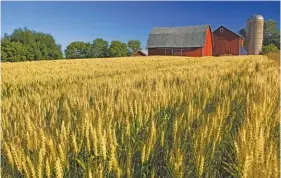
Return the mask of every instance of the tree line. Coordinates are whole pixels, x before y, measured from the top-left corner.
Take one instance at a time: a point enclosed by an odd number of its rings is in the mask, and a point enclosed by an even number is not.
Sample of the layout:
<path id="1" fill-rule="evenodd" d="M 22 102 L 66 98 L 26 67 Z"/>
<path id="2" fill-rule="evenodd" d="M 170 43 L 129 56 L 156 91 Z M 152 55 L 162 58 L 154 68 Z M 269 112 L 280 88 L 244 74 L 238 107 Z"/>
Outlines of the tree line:
<path id="1" fill-rule="evenodd" d="M 116 40 L 111 41 L 111 44 L 109 45 L 108 41 L 105 40 L 101 38 L 96 38 L 92 43 L 88 42 L 78 41 L 73 42 L 68 45 L 65 50 L 65 57 L 69 59 L 84 58 L 96 58 L 117 57 L 122 57 L 131 55 L 136 51 L 141 49 L 141 42 L 138 40 L 129 40 L 127 44 L 120 41 Z"/>
<path id="2" fill-rule="evenodd" d="M 278 28 L 277 23 L 275 20 L 271 19 L 264 21 L 263 38 L 263 47 L 262 51 L 263 53 L 276 52 L 279 50 L 280 50 L 280 31 Z M 241 28 L 238 32 L 241 36 L 243 36 L 245 40 L 245 44 L 247 44 L 246 37 L 246 30 L 245 28 Z M 245 47 L 247 50 L 247 45 Z"/>
<path id="3" fill-rule="evenodd" d="M 3 38 L 1 38 L 1 61 L 14 62 L 24 61 L 45 60 L 65 59 L 88 58 L 96 58 L 117 57 L 121 57 L 128 56 L 132 55 L 136 51 L 141 49 L 141 42 L 138 40 L 130 40 L 127 44 L 117 40 L 112 40 L 109 46 L 109 42 L 101 38 L 97 38 L 91 42 L 75 41 L 71 43 L 66 47 L 65 51 L 65 56 L 64 58 L 61 45 L 57 44 L 55 40 L 51 34 L 40 32 L 33 31 L 25 27 L 24 29 L 20 28 L 16 29 L 9 35 L 5 33 Z"/>

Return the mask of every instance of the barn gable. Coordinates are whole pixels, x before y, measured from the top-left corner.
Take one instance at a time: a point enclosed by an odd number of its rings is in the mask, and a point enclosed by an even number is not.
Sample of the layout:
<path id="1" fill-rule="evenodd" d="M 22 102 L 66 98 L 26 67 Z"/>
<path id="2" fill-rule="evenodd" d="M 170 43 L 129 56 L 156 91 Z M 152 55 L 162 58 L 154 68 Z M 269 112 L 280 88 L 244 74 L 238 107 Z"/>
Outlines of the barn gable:
<path id="1" fill-rule="evenodd" d="M 224 55 L 239 55 L 243 53 L 243 50 L 240 50 L 243 48 L 244 44 L 244 38 L 240 35 L 234 32 L 223 26 L 221 26 L 213 32 L 214 42 L 214 49 L 213 54 L 217 56 Z"/>
<path id="2" fill-rule="evenodd" d="M 148 41 L 147 44 L 147 48 L 183 48 L 198 47 L 202 47 L 205 45 L 206 33 L 206 32 L 209 27 L 209 25 L 202 25 L 198 26 L 176 27 L 169 28 L 163 27 L 157 27 L 153 29 L 149 35 Z"/>
<path id="3" fill-rule="evenodd" d="M 237 36 L 238 37 L 243 38 L 241 39 L 245 40 L 244 37 L 239 34 L 234 32 L 222 25 L 223 26 L 221 26 L 214 31 L 213 33 L 218 33 L 219 30 L 222 29 L 226 30 L 231 33 Z"/>

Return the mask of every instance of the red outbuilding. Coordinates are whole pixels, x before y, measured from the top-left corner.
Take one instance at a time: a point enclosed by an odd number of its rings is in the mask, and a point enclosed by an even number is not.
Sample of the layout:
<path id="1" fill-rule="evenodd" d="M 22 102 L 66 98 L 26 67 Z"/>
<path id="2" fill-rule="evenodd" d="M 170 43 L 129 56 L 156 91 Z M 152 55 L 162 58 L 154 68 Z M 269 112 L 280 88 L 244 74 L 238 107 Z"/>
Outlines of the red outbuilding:
<path id="1" fill-rule="evenodd" d="M 227 55 L 239 55 L 243 53 L 244 39 L 242 36 L 230 30 L 223 26 L 221 26 L 213 32 L 214 44 L 214 49 L 213 54 L 214 56 Z"/>
<path id="2" fill-rule="evenodd" d="M 136 51 L 133 55 L 132 53 L 132 56 L 147 56 L 148 55 L 148 51 L 146 50 L 140 50 Z"/>
<path id="3" fill-rule="evenodd" d="M 157 27 L 153 29 L 149 35 L 147 46 L 149 56 L 154 55 L 158 55 L 181 56 L 190 56 L 194 57 L 207 56 L 212 56 L 213 48 L 213 40 L 212 33 L 210 25 L 202 25 L 198 26 L 176 27 L 169 28 L 165 27 Z"/>

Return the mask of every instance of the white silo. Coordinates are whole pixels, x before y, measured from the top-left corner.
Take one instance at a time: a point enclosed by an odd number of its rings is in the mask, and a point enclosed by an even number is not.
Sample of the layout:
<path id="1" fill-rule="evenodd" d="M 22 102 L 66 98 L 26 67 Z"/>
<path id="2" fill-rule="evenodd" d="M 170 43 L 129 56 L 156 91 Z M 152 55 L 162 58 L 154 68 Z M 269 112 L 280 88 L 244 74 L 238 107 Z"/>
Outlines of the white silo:
<path id="1" fill-rule="evenodd" d="M 249 55 L 257 55 L 262 51 L 263 37 L 264 19 L 262 15 L 253 15 L 252 17 L 248 19 L 246 29 L 246 40 L 247 50 Z"/>

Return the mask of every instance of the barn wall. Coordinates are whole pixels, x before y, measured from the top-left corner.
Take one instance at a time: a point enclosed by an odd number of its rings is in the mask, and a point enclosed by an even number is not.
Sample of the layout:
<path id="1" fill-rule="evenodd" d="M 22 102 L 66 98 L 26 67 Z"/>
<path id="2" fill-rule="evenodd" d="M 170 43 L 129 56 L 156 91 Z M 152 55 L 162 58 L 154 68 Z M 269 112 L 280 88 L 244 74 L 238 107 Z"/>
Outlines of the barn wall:
<path id="1" fill-rule="evenodd" d="M 212 56 L 213 48 L 212 33 L 211 29 L 209 28 L 211 27 L 209 27 L 206 32 L 205 46 L 203 48 L 203 56 Z"/>
<path id="2" fill-rule="evenodd" d="M 149 48 L 148 50 L 148 54 L 149 56 L 154 55 L 165 55 L 165 49 L 157 48 Z"/>
<path id="3" fill-rule="evenodd" d="M 201 57 L 202 55 L 202 48 L 191 48 L 191 49 L 184 52 L 184 56 L 197 57 Z"/>
<path id="4" fill-rule="evenodd" d="M 213 54 L 217 56 L 218 55 L 229 55 L 227 54 L 234 55 L 239 55 L 241 41 L 240 43 L 240 37 L 236 35 L 232 32 L 227 29 L 222 27 L 225 30 L 222 32 L 220 32 L 220 28 L 216 30 L 213 34 L 214 42 L 214 47 Z"/>
<path id="5" fill-rule="evenodd" d="M 243 47 L 244 46 L 244 42 L 243 38 L 238 39 L 240 40 L 240 47 Z"/>
<path id="6" fill-rule="evenodd" d="M 165 48 L 149 48 L 148 50 L 148 54 L 149 56 L 154 55 L 158 55 L 175 56 L 185 56 L 198 57 L 202 56 L 202 48 L 166 48 L 166 52 L 165 53 Z"/>

